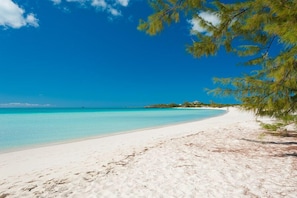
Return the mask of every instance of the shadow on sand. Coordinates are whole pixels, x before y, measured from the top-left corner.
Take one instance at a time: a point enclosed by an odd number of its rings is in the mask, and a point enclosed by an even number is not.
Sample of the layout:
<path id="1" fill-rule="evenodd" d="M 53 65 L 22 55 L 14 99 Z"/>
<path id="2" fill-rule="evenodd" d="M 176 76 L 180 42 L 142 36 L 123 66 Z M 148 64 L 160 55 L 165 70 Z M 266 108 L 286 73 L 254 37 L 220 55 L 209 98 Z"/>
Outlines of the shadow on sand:
<path id="1" fill-rule="evenodd" d="M 297 145 L 297 142 L 282 142 L 268 141 L 260 141 L 248 139 L 243 138 L 240 140 L 243 140 L 256 143 L 267 144 L 271 144 L 286 145 Z"/>
<path id="2" fill-rule="evenodd" d="M 242 140 L 255 143 L 263 144 L 267 144 L 282 145 L 297 145 L 297 142 L 292 141 L 288 142 L 283 142 L 267 141 L 263 141 L 253 140 L 244 138 L 240 139 Z M 291 150 L 289 151 L 293 150 L 293 152 L 291 153 L 286 153 L 278 155 L 276 155 L 274 156 L 281 157 L 297 157 L 297 146 L 288 146 L 288 147 L 284 149 L 287 150 Z"/>

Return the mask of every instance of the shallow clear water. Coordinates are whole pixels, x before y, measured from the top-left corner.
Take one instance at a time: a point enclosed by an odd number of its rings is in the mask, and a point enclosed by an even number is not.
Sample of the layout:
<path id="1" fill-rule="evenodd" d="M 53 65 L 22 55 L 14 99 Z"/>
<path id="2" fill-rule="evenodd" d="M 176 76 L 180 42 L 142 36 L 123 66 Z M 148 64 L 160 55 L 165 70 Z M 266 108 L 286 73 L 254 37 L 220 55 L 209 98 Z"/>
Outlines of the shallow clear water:
<path id="1" fill-rule="evenodd" d="M 57 109 L 0 109 L 0 151 L 4 151 L 10 149 L 17 149 L 29 146 L 33 146 L 60 142 L 84 138 L 88 138 L 96 136 L 144 128 L 153 127 L 207 118 L 223 114 L 226 111 L 220 110 L 190 109 L 81 109 Z"/>

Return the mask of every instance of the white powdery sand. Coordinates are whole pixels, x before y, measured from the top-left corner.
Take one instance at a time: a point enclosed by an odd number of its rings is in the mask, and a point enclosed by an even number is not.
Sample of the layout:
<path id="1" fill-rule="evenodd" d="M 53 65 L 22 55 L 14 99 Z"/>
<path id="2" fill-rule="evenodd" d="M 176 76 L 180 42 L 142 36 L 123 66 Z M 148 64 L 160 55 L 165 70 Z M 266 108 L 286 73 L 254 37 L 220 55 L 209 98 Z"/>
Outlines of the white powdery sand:
<path id="1" fill-rule="evenodd" d="M 253 115 L 246 112 L 242 112 L 235 108 L 230 108 L 229 112 L 225 115 L 200 121 L 128 133 L 83 141 L 30 149 L 14 152 L 0 154 L 0 198 L 9 197 L 109 197 L 261 197 L 297 197 L 297 138 L 284 138 L 261 135 L 263 131 Z"/>

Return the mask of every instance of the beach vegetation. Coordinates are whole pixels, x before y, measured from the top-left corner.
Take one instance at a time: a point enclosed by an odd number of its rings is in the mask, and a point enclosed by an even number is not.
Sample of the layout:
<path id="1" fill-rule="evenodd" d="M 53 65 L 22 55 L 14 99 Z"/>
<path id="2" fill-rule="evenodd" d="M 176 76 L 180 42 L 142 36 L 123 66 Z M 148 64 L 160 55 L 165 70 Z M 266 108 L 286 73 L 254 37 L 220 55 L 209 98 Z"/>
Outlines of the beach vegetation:
<path id="1" fill-rule="evenodd" d="M 213 56 L 223 50 L 241 57 L 246 57 L 241 65 L 252 67 L 252 72 L 237 77 L 227 78 L 214 78 L 214 82 L 217 83 L 217 88 L 209 91 L 211 93 L 222 96 L 234 96 L 241 104 L 244 109 L 252 111 L 257 115 L 274 117 L 287 124 L 288 120 L 296 123 L 297 97 L 297 0 L 253 0 L 233 1 L 231 2 L 215 0 L 210 1 L 200 0 L 151 0 L 149 2 L 154 12 L 145 20 L 140 20 L 138 29 L 145 32 L 150 35 L 155 35 L 159 33 L 167 26 L 185 20 L 189 22 L 192 26 L 191 32 L 193 40 L 191 44 L 187 45 L 187 51 L 197 58 L 205 56 Z"/>
<path id="2" fill-rule="evenodd" d="M 270 131 L 276 131 L 280 129 L 280 128 L 284 126 L 284 124 L 279 122 L 273 124 L 261 123 L 261 126 L 265 129 L 269 130 Z"/>
<path id="3" fill-rule="evenodd" d="M 275 136 L 289 137 L 293 136 L 292 137 L 296 136 L 296 125 L 297 121 L 296 120 L 296 116 L 292 115 L 290 115 L 288 116 L 284 117 L 280 120 L 275 120 L 274 122 L 270 123 L 259 122 L 262 127 L 263 128 L 267 130 L 269 134 L 271 134 Z M 292 130 L 292 125 L 294 126 L 293 128 Z"/>

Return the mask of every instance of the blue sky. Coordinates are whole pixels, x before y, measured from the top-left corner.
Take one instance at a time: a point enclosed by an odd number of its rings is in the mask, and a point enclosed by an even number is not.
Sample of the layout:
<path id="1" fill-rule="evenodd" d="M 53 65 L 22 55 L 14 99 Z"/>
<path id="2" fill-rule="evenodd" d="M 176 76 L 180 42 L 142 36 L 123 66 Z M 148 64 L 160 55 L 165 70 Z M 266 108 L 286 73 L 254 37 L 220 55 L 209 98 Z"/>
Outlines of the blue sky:
<path id="1" fill-rule="evenodd" d="M 222 52 L 214 57 L 195 59 L 185 51 L 186 44 L 190 44 L 193 36 L 189 33 L 194 24 L 185 21 L 167 28 L 162 34 L 152 37 L 137 30 L 137 25 L 140 18 L 145 19 L 152 11 L 145 0 L 44 0 L 40 1 L 24 0 L 0 0 L 0 107 L 17 106 L 89 107 L 121 107 L 142 106 L 150 104 L 192 101 L 197 100 L 207 103 L 211 101 L 222 103 L 231 103 L 238 102 L 231 98 L 221 98 L 210 95 L 203 89 L 216 87 L 212 82 L 212 77 L 222 77 L 239 76 L 248 69 L 235 65 L 243 60 Z"/>

